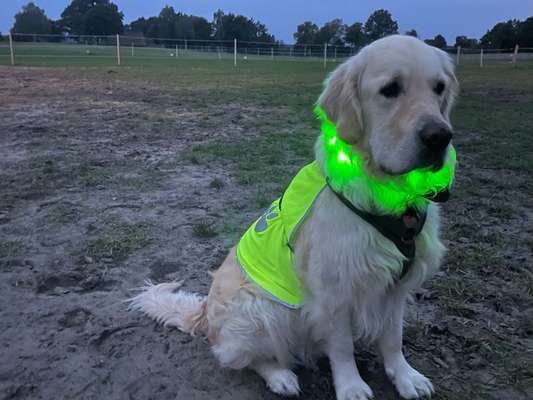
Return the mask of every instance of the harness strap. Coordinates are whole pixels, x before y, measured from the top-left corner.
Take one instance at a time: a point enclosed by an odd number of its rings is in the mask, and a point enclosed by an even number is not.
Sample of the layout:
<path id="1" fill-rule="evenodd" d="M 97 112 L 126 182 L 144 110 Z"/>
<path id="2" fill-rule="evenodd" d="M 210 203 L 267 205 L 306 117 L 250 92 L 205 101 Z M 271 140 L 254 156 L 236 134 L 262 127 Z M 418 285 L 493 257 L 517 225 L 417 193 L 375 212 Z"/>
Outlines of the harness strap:
<path id="1" fill-rule="evenodd" d="M 372 226 L 385 237 L 394 243 L 400 252 L 408 259 L 404 261 L 399 280 L 403 279 L 410 269 L 414 260 L 416 249 L 415 240 L 417 236 L 421 231 L 425 223 L 427 214 L 425 212 L 420 213 L 413 207 L 409 207 L 401 216 L 383 215 L 372 214 L 357 208 L 341 193 L 334 190 L 328 182 L 328 186 L 341 202 L 349 208 L 353 212 Z"/>

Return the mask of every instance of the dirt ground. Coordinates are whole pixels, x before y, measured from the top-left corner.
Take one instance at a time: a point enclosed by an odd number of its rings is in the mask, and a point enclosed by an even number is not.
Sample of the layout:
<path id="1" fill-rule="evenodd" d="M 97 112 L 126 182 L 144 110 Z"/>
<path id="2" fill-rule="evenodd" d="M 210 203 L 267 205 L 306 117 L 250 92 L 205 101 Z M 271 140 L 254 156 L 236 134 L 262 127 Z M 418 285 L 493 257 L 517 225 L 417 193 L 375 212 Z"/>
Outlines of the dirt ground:
<path id="1" fill-rule="evenodd" d="M 176 91 L 122 81 L 111 69 L 103 79 L 81 78 L 70 70 L 52 69 L 0 68 L 0 399 L 277 399 L 254 373 L 219 369 L 210 353 L 206 339 L 163 328 L 138 313 L 128 311 L 124 302 L 147 278 L 157 282 L 183 278 L 186 289 L 206 294 L 210 283 L 208 271 L 215 269 L 225 256 L 228 244 L 213 227 L 232 213 L 251 223 L 258 211 L 239 208 L 247 195 L 223 165 L 208 167 L 187 156 L 193 146 L 223 140 L 234 135 L 254 135 L 242 128 L 241 118 L 254 116 L 254 109 L 245 105 L 217 108 L 215 123 L 199 123 L 210 110 L 184 102 Z M 474 152 L 466 153 L 462 158 L 455 198 L 444 206 L 444 236 L 451 251 L 443 268 L 416 296 L 405 332 L 405 352 L 412 364 L 431 377 L 436 389 L 435 399 L 497 399 L 524 400 L 533 398 L 533 206 L 533 178 L 526 172 L 478 168 Z M 335 399 L 327 360 L 320 360 L 315 370 L 298 369 L 303 399 Z M 359 348 L 358 361 L 363 376 L 379 399 L 397 399 L 372 349 Z M 457 144 L 467 149 L 476 136 L 474 132 Z"/>

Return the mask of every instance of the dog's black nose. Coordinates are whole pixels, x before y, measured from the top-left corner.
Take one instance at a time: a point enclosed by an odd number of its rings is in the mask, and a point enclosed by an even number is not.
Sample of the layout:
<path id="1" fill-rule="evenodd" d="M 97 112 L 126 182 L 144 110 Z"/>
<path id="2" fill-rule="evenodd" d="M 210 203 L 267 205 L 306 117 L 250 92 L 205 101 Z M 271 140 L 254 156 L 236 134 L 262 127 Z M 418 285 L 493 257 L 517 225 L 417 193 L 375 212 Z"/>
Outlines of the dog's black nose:
<path id="1" fill-rule="evenodd" d="M 442 123 L 436 122 L 427 122 L 422 128 L 419 132 L 419 136 L 423 144 L 430 150 L 434 152 L 440 152 L 444 150 L 452 139 L 452 133 L 448 127 Z"/>

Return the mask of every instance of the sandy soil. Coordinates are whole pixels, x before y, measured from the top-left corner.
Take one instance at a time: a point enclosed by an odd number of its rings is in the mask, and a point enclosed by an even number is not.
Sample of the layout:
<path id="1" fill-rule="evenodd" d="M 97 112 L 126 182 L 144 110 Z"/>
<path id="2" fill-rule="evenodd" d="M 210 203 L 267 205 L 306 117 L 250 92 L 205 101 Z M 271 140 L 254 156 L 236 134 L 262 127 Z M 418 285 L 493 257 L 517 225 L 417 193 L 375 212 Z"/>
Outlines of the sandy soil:
<path id="1" fill-rule="evenodd" d="M 234 116 L 243 111 L 241 106 L 219 111 L 218 124 L 198 126 L 198 119 L 207 110 L 190 107 L 175 92 L 122 82 L 111 73 L 103 79 L 80 78 L 68 70 L 0 68 L 0 399 L 276 399 L 253 372 L 220 370 L 211 354 L 206 340 L 161 327 L 139 314 L 128 311 L 123 301 L 148 278 L 156 282 L 184 278 L 186 289 L 206 293 L 210 283 L 208 271 L 215 269 L 228 251 L 220 236 L 194 234 L 196 225 L 209 225 L 225 214 L 224 208 L 241 199 L 240 188 L 223 168 L 204 168 L 183 156 L 192 145 L 243 132 Z M 432 378 L 437 390 L 436 399 L 533 399 L 533 304 L 531 298 L 533 278 L 523 271 L 531 268 L 533 247 L 532 178 L 515 172 L 475 169 L 475 157 L 464 157 L 457 189 L 464 193 L 444 207 L 445 233 L 451 252 L 443 269 L 417 297 L 404 336 L 407 359 Z M 322 359 L 314 370 L 298 369 L 304 399 L 334 399 L 328 363 Z M 361 349 L 358 360 L 362 374 L 380 400 L 398 398 L 371 349 Z"/>

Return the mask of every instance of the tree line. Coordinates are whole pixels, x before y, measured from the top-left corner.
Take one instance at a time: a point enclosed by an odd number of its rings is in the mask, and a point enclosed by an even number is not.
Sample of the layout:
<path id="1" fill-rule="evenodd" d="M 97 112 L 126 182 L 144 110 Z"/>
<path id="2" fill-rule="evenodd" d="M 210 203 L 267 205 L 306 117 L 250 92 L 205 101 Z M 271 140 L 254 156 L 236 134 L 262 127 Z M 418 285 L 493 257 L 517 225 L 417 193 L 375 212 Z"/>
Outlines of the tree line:
<path id="1" fill-rule="evenodd" d="M 58 20 L 51 20 L 46 16 L 45 11 L 31 2 L 24 6 L 20 12 L 15 15 L 15 21 L 11 33 L 71 35 L 106 35 L 125 34 L 131 36 L 138 36 L 167 39 L 232 40 L 236 38 L 241 41 L 252 41 L 273 43 L 276 39 L 268 31 L 265 25 L 248 17 L 218 10 L 214 14 L 212 22 L 202 17 L 176 12 L 172 6 L 165 6 L 157 16 L 147 18 L 141 17 L 127 25 L 123 23 L 124 16 L 117 6 L 109 0 L 74 0 L 64 9 Z"/>
<path id="2" fill-rule="evenodd" d="M 172 6 L 165 6 L 157 16 L 147 18 L 141 17 L 127 25 L 123 24 L 124 16 L 117 6 L 109 0 L 72 0 L 62 13 L 58 20 L 51 20 L 46 16 L 45 11 L 31 2 L 24 6 L 16 15 L 11 33 L 71 35 L 109 35 L 122 34 L 163 39 L 232 40 L 283 44 L 270 33 L 265 25 L 248 17 L 218 10 L 214 13 L 212 22 L 202 17 L 176 12 Z M 297 26 L 294 36 L 296 45 L 328 45 L 358 48 L 384 36 L 399 33 L 398 23 L 387 10 L 379 9 L 370 15 L 366 22 L 355 22 L 349 26 L 340 19 L 333 19 L 320 27 L 311 21 L 306 21 Z M 521 21 L 516 19 L 498 23 L 479 39 L 457 36 L 453 46 L 468 49 L 482 48 L 497 49 L 509 49 L 517 44 L 523 47 L 533 47 L 533 16 Z M 443 35 L 439 34 L 433 38 L 425 39 L 427 43 L 440 48 L 450 47 Z M 418 37 L 416 30 L 411 29 L 404 34 Z"/>

